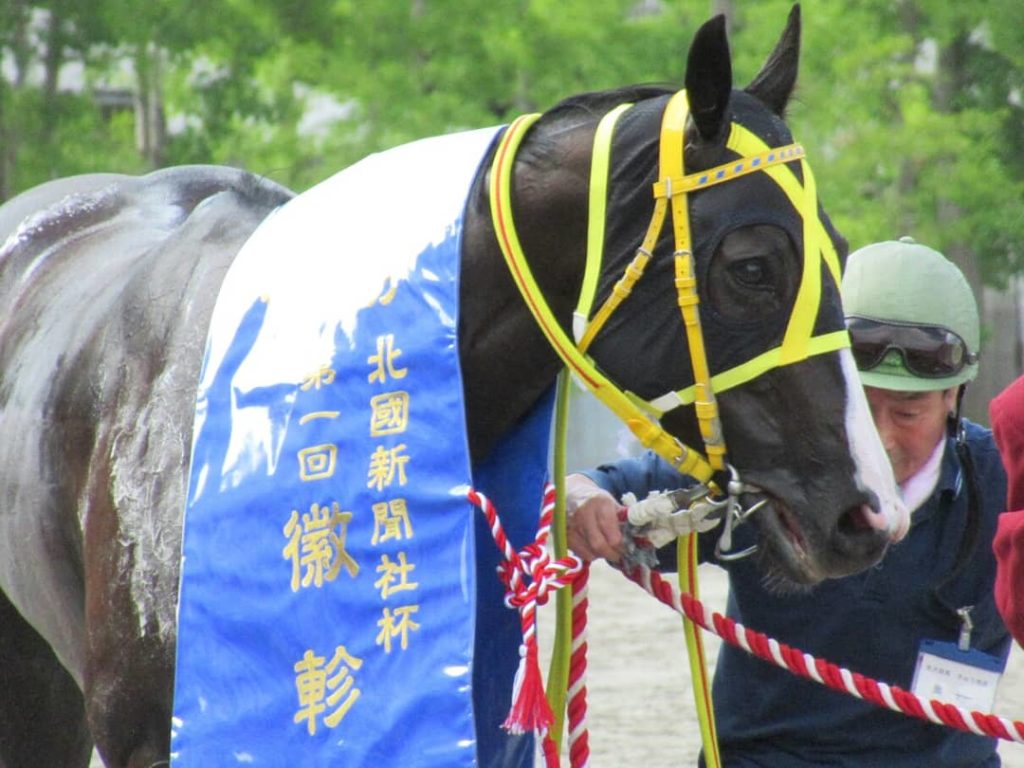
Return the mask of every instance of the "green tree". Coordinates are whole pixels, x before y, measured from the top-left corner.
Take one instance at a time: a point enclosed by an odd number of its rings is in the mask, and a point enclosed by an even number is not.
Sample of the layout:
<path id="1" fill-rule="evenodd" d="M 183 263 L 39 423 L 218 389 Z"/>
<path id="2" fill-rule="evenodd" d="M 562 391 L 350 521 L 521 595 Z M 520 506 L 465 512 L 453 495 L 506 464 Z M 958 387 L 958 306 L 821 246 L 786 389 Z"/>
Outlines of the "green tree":
<path id="1" fill-rule="evenodd" d="M 90 171 L 138 172 L 168 164 L 213 163 L 243 166 L 301 191 L 372 152 L 425 136 L 506 122 L 519 113 L 546 109 L 569 94 L 640 82 L 681 83 L 690 37 L 710 14 L 723 11 L 729 17 L 737 84 L 750 82 L 779 36 L 792 0 L 389 0 L 369 4 L 352 0 L 179 0 L 0 0 L 0 48 L 7 66 L 0 80 L 0 199 L 48 178 Z M 966 270 L 984 306 L 988 360 L 972 407 L 978 416 L 995 387 L 1021 368 L 1020 344 L 1007 338 L 995 313 L 1002 298 L 983 286 L 1001 287 L 1021 271 L 1024 251 L 1024 34 L 1017 0 L 957 4 L 942 0 L 804 0 L 801 76 L 788 121 L 808 149 L 822 200 L 853 247 L 908 233 L 950 255 Z M 135 107 L 128 111 L 105 108 L 98 97 L 111 82 L 130 89 Z M 82 89 L 60 88 L 60 75 L 69 62 L 85 68 Z M 1009 369 L 993 369 L 1005 357 Z"/>
<path id="2" fill-rule="evenodd" d="M 811 148 L 822 194 L 839 225 L 854 246 L 906 232 L 947 252 L 969 246 L 985 283 L 999 285 L 1020 269 L 1024 239 L 1024 170 L 1019 149 L 1024 137 L 1024 116 L 1019 103 L 1024 76 L 1020 54 L 1020 25 L 1009 23 L 1013 3 L 954 5 L 935 0 L 893 3 L 877 0 L 838 4 L 812 0 L 805 4 L 805 44 L 800 85 L 801 99 L 791 122 Z M 757 3 L 757 15 L 777 14 L 788 2 Z"/>
<path id="3" fill-rule="evenodd" d="M 0 6 L 0 49 L 10 65 L 0 83 L 0 200 L 16 191 L 49 178 L 103 168 L 105 163 L 134 170 L 138 166 L 131 151 L 132 124 L 127 120 L 106 120 L 96 102 L 84 92 L 61 88 L 61 74 L 68 63 L 88 63 L 88 53 L 106 42 L 89 6 L 69 0 L 30 2 L 23 0 L 5 0 Z"/>
<path id="4" fill-rule="evenodd" d="M 301 190 L 365 155 L 419 137 L 507 121 L 517 113 L 548 108 L 567 94 L 637 82 L 681 82 L 689 39 L 700 22 L 717 9 L 730 14 L 737 83 L 750 81 L 774 43 L 791 5 L 790 0 L 529 0 L 392 0 L 375 4 L 345 0 L 215 0 L 144 4 L 135 0 L 5 0 L 0 6 L 0 43 L 17 65 L 15 78 L 0 85 L 0 192 L 5 195 L 41 178 L 92 169 L 136 170 L 166 164 L 209 162 L 245 166 Z M 798 137 L 809 147 L 824 201 L 853 246 L 906 231 L 947 251 L 967 246 L 979 265 L 978 278 L 996 286 L 1020 269 L 1024 227 L 1019 205 L 1024 177 L 1021 99 L 1024 37 L 1013 0 L 958 5 L 939 0 L 858 0 L 848 3 L 805 0 L 801 80 L 790 118 Z M 89 94 L 58 93 L 52 61 L 82 60 L 90 87 L 131 61 L 139 149 L 125 115 L 111 119 L 90 105 Z M 317 131 L 308 129 L 308 107 L 331 99 L 338 119 Z M 56 45 L 32 44 L 26 28 L 41 12 L 51 21 L 44 29 Z M 32 63 L 44 64 L 45 79 L 31 83 L 24 75 Z"/>
<path id="5" fill-rule="evenodd" d="M 808 2 L 808 44 L 803 70 L 811 110 L 794 120 L 814 147 L 820 189 L 839 225 L 855 247 L 875 240 L 908 234 L 942 251 L 961 266 L 978 297 L 983 323 L 982 367 L 965 400 L 965 411 L 974 419 L 987 422 L 987 401 L 1022 370 L 1017 296 L 989 289 L 1005 287 L 1009 277 L 1020 273 L 1024 256 L 1024 174 L 1020 150 L 1024 136 L 1022 31 L 1012 2 L 954 5 L 935 0 L 903 0 L 897 3 L 865 0 L 845 5 L 838 14 L 835 4 Z"/>

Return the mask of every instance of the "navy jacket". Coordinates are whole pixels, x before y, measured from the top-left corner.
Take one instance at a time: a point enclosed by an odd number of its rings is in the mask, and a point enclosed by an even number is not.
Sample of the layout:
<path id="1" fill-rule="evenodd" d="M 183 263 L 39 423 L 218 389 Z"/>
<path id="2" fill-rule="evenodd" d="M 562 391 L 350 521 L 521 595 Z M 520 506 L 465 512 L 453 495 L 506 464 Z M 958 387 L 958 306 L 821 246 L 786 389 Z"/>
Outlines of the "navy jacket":
<path id="1" fill-rule="evenodd" d="M 1011 640 L 995 608 L 993 593 L 995 564 L 991 546 L 998 514 L 1005 508 L 1006 476 L 990 431 L 967 422 L 967 443 L 980 490 L 980 531 L 969 563 L 953 583 L 942 584 L 953 568 L 966 525 L 968 498 L 965 476 L 951 440 L 947 441 L 939 482 L 930 499 L 913 513 L 910 532 L 903 541 L 891 547 L 879 565 L 860 574 L 822 583 L 808 593 L 779 595 L 765 590 L 753 557 L 722 565 L 729 571 L 730 585 L 727 614 L 749 628 L 855 672 L 910 690 L 921 640 L 957 641 L 961 624 L 955 609 L 973 605 L 971 646 L 1006 660 Z M 799 768 L 824 765 L 857 768 L 939 768 L 1000 766 L 996 741 L 894 712 L 796 676 L 723 642 L 714 675 L 713 696 L 722 758 L 727 768 Z M 663 461 L 650 452 L 641 457 L 602 466 L 585 474 L 618 497 L 628 490 L 643 499 L 649 491 L 677 488 L 688 482 Z M 745 524 L 734 532 L 736 550 L 755 542 L 757 526 Z M 701 560 L 713 561 L 717 528 L 701 536 Z M 672 544 L 659 553 L 665 569 L 674 569 Z"/>

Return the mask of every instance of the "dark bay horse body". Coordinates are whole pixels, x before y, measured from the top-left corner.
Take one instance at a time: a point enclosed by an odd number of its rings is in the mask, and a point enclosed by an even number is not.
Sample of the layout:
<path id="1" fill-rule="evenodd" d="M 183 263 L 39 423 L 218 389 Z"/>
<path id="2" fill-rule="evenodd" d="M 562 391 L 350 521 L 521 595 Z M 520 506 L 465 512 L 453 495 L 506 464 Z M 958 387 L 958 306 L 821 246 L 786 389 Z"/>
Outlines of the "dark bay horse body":
<path id="1" fill-rule="evenodd" d="M 51 182 L 0 208 L 0 419 L 0 767 L 85 766 L 93 741 L 110 767 L 168 764 L 180 547 L 196 389 L 210 317 L 222 278 L 242 244 L 265 217 L 293 195 L 271 182 L 232 169 L 196 166 L 164 170 L 141 178 L 101 175 Z M 894 521 L 892 481 L 846 351 L 835 351 L 769 370 L 718 398 L 732 465 L 772 503 L 754 519 L 762 526 L 763 564 L 778 579 L 806 585 L 876 563 L 901 520 Z M 515 162 L 512 198 L 523 246 L 556 317 L 568 329 L 583 273 L 590 149 L 599 117 L 622 101 L 636 102 L 636 118 L 622 133 L 634 146 L 626 158 L 613 158 L 613 182 L 644 194 L 608 206 L 608 271 L 600 280 L 605 294 L 638 243 L 651 206 L 649 191 L 656 175 L 658 117 L 670 93 L 657 88 L 638 88 L 572 98 L 543 116 L 530 132 Z M 709 327 L 709 355 L 714 368 L 731 354 L 778 344 L 797 295 L 803 260 L 801 227 L 772 212 L 755 181 L 740 180 L 697 196 L 691 204 L 705 324 Z M 466 205 L 461 275 L 460 350 L 471 454 L 479 459 L 549 388 L 561 364 L 538 330 L 502 260 L 490 214 L 484 161 Z M 773 147 L 791 141 L 781 116 L 795 83 L 799 25 L 796 12 L 765 68 L 745 91 L 734 90 L 722 19 L 705 24 L 691 47 L 686 83 L 692 116 L 686 135 L 688 172 L 729 160 L 724 144 L 731 122 L 743 122 Z M 622 387 L 647 398 L 685 385 L 688 364 L 669 265 L 655 259 L 635 302 L 627 301 L 593 349 L 594 357 Z M 692 446 L 700 441 L 691 407 L 668 412 L 662 423 Z M 822 293 L 822 311 L 840 312 L 835 285 Z M 617 236 L 630 244 L 614 250 Z"/>

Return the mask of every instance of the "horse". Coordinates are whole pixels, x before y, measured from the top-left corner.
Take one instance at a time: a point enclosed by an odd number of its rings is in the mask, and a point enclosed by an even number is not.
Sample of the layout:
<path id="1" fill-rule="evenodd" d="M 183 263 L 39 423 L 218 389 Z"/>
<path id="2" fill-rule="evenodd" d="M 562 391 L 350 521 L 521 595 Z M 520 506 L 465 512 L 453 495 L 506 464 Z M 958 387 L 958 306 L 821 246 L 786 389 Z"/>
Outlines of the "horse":
<path id="1" fill-rule="evenodd" d="M 136 177 L 101 173 L 52 181 L 18 196 L 0 208 L 0 499 L 0 766 L 87 766 L 94 743 L 108 768 L 146 768 L 169 763 L 181 538 L 197 382 L 218 288 L 240 249 L 260 223 L 295 197 L 292 192 L 256 174 L 225 167 L 183 165 Z M 765 502 L 752 518 L 760 528 L 760 562 L 774 580 L 800 587 L 872 566 L 906 526 L 883 449 L 875 433 L 848 349 L 841 345 L 764 369 L 715 394 L 730 464 L 744 481 L 743 496 Z M 654 203 L 661 119 L 675 88 L 640 85 L 572 96 L 544 113 L 528 131 L 511 164 L 511 202 L 523 251 L 560 330 L 569 334 L 585 273 L 591 155 L 602 116 L 627 101 L 612 147 L 598 298 L 608 295 L 636 249 Z M 810 228 L 764 173 L 751 173 L 681 198 L 692 223 L 696 283 L 711 372 L 721 372 L 780 344 L 806 280 L 820 287 L 811 329 L 845 333 L 836 277 L 819 261 L 805 271 L 808 237 L 841 260 L 848 249 L 811 192 Z M 481 163 L 466 200 L 460 271 L 459 345 L 469 449 L 474 461 L 488 456 L 497 440 L 544 396 L 564 366 L 524 301 L 508 269 L 491 212 L 491 148 Z M 793 143 L 783 117 L 797 79 L 800 30 L 799 6 L 794 6 L 781 37 L 758 75 L 744 88 L 734 88 L 724 18 L 708 20 L 693 37 L 686 64 L 685 171 L 692 175 L 737 159 L 727 145 L 731 126 L 743 125 L 770 149 Z M 658 233 L 647 271 L 594 339 L 587 353 L 617 386 L 648 400 L 693 384 L 688 338 L 680 320 L 671 232 Z M 658 416 L 665 431 L 689 446 L 705 439 L 693 404 L 677 404 Z M 785 164 L 794 178 L 809 182 L 796 157 Z"/>

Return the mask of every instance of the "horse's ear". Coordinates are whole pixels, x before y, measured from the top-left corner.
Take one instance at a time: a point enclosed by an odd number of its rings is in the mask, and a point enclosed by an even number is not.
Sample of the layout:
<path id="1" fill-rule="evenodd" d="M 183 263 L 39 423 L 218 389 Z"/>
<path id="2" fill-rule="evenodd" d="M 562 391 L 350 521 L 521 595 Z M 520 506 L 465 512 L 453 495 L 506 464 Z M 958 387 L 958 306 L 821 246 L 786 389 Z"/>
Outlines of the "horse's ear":
<path id="1" fill-rule="evenodd" d="M 744 90 L 759 99 L 776 114 L 782 117 L 795 85 L 798 71 L 801 25 L 799 4 L 795 4 L 789 13 L 787 24 L 777 45 L 756 77 Z"/>
<path id="2" fill-rule="evenodd" d="M 695 35 L 689 51 L 685 81 L 690 113 L 702 139 L 712 141 L 720 137 L 732 88 L 732 68 L 724 15 L 718 15 L 702 25 Z"/>

